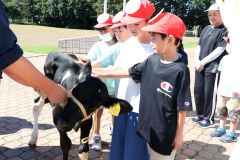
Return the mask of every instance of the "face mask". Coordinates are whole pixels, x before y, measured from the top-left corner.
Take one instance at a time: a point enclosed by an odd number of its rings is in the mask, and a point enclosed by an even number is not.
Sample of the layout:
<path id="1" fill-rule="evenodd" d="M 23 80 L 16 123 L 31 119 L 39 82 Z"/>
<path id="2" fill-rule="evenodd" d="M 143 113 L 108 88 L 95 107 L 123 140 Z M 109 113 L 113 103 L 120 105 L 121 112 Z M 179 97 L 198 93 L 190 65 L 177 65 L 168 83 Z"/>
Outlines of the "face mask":
<path id="1" fill-rule="evenodd" d="M 108 41 L 112 40 L 113 37 L 112 36 L 110 33 L 105 33 L 107 34 L 100 35 L 100 39 L 105 42 L 110 42 Z"/>

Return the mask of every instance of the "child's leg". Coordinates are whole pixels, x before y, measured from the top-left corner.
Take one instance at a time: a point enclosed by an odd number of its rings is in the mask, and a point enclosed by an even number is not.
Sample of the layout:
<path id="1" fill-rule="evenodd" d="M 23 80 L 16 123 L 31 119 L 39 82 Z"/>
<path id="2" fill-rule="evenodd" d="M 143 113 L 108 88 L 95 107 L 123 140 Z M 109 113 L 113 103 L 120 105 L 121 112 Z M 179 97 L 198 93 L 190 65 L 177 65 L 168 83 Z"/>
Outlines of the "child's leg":
<path id="1" fill-rule="evenodd" d="M 225 128 L 226 123 L 227 121 L 227 117 L 220 117 L 220 122 L 219 127 L 221 128 Z"/>
<path id="2" fill-rule="evenodd" d="M 100 130 L 101 118 L 103 113 L 103 109 L 102 107 L 100 108 L 96 111 L 94 123 L 93 124 L 95 128 L 93 140 L 92 138 L 92 146 L 91 144 L 90 148 L 96 150 L 100 150 L 102 149 L 101 142 Z"/>
<path id="3" fill-rule="evenodd" d="M 238 121 L 234 121 L 236 122 L 231 122 L 230 125 L 229 132 L 235 132 L 236 128 L 237 130 L 238 125 Z"/>
<path id="4" fill-rule="evenodd" d="M 230 98 L 226 105 L 227 105 L 227 106 L 229 110 L 229 120 L 231 121 L 230 126 L 229 132 L 226 134 L 220 137 L 220 139 L 221 141 L 226 143 L 231 142 L 237 139 L 238 135 L 235 132 L 236 128 L 237 130 L 238 121 L 239 123 L 240 113 L 240 100 L 236 98 Z"/>
<path id="5" fill-rule="evenodd" d="M 228 104 L 226 104 L 229 109 L 229 120 L 231 121 L 230 126 L 230 127 L 229 131 L 231 132 L 235 132 L 235 131 L 237 128 L 240 118 L 240 100 L 237 98 L 230 98 L 230 100 L 226 103 Z"/>
<path id="6" fill-rule="evenodd" d="M 226 132 L 225 125 L 227 121 L 228 110 L 226 106 L 227 100 L 229 99 L 228 97 L 220 96 L 218 97 L 217 108 L 217 114 L 219 115 L 220 119 L 220 124 L 219 128 L 218 128 L 210 133 L 211 136 L 214 137 L 219 137 L 225 134 Z"/>
<path id="7" fill-rule="evenodd" d="M 176 154 L 176 150 L 174 150 L 176 149 L 172 150 L 171 155 L 163 155 L 154 151 L 149 145 L 147 145 L 149 154 L 150 156 L 150 160 L 174 160 Z"/>
<path id="8" fill-rule="evenodd" d="M 100 108 L 96 111 L 96 116 L 95 114 L 96 118 L 95 116 L 96 119 L 94 123 L 95 127 L 95 134 L 99 134 L 98 135 L 100 134 L 100 129 L 101 119 L 103 112 L 103 108 L 102 107 Z"/>
<path id="9" fill-rule="evenodd" d="M 226 123 L 228 114 L 228 110 L 226 104 L 229 99 L 229 98 L 224 96 L 220 96 L 218 97 L 217 108 L 218 114 L 220 118 L 220 128 L 225 128 Z"/>

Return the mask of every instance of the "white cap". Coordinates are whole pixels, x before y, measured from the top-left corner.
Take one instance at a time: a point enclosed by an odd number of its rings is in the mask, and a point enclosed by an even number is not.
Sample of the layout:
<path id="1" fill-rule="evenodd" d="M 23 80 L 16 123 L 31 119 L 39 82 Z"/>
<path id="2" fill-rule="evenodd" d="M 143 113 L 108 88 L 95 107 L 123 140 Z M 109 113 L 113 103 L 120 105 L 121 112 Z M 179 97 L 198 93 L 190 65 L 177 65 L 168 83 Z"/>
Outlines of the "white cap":
<path id="1" fill-rule="evenodd" d="M 215 11 L 220 10 L 220 8 L 218 4 L 215 3 L 213 4 L 206 10 L 205 11 L 205 12 L 210 11 Z"/>

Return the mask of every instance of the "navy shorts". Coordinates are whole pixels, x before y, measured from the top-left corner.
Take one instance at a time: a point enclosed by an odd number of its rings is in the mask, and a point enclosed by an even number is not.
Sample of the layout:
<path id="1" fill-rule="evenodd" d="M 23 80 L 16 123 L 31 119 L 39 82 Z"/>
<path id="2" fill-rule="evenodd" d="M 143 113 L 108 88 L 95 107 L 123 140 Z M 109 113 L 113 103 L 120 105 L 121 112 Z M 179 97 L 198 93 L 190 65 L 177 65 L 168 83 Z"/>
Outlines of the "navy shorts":
<path id="1" fill-rule="evenodd" d="M 121 115 L 115 118 L 111 145 L 110 156 L 110 160 L 150 160 L 149 156 L 146 141 L 137 134 L 138 114 L 133 112 L 129 112 L 131 113 Z"/>

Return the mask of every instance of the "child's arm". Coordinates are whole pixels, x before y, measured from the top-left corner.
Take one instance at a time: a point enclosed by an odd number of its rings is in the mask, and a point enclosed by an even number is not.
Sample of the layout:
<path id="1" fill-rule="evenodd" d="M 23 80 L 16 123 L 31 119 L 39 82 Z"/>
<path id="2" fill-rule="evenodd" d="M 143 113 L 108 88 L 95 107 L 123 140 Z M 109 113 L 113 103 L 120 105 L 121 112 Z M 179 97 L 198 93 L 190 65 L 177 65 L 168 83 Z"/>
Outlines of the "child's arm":
<path id="1" fill-rule="evenodd" d="M 129 74 L 127 69 L 123 69 L 119 67 L 111 66 L 113 67 L 103 68 L 92 68 L 92 76 L 100 78 L 129 78 Z"/>
<path id="2" fill-rule="evenodd" d="M 185 120 L 186 115 L 186 111 L 178 111 L 177 127 L 175 138 L 173 143 L 174 149 L 180 149 L 183 143 L 183 131 Z"/>

